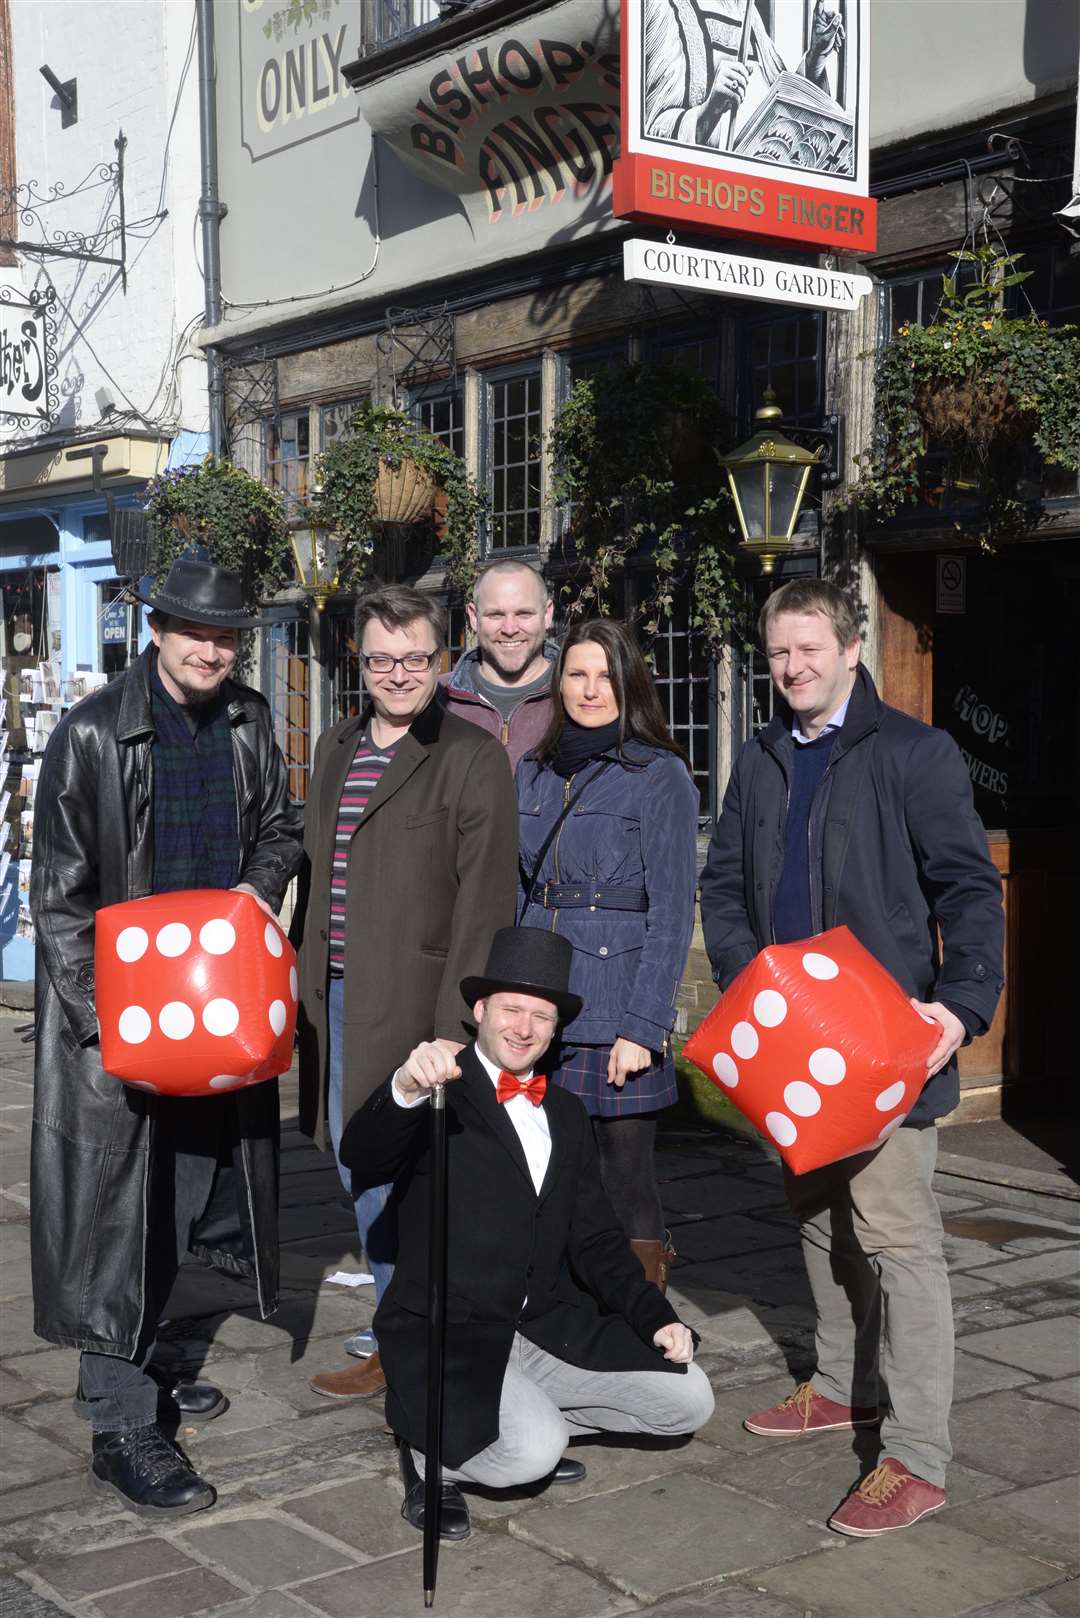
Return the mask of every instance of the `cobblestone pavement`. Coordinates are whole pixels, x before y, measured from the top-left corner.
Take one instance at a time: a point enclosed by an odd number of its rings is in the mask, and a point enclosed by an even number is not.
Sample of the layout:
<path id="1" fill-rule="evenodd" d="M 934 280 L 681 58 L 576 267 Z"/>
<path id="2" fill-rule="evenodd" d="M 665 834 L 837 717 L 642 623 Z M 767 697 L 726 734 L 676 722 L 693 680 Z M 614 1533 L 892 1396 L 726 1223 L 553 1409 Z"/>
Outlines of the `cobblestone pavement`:
<path id="1" fill-rule="evenodd" d="M 1044 1618 L 1079 1615 L 1078 1478 L 1080 1202 L 952 1172 L 938 1177 L 954 1281 L 958 1375 L 947 1508 L 909 1531 L 873 1542 L 828 1533 L 824 1520 L 874 1455 L 876 1440 L 836 1433 L 787 1443 L 758 1439 L 741 1429 L 741 1416 L 787 1393 L 810 1348 L 810 1301 L 776 1166 L 758 1146 L 719 1136 L 665 1138 L 659 1158 L 665 1204 L 680 1255 L 671 1295 L 703 1337 L 703 1361 L 718 1395 L 715 1417 L 694 1440 L 674 1445 L 584 1442 L 574 1450 L 589 1466 L 587 1482 L 554 1492 L 472 1495 L 474 1534 L 464 1545 L 442 1548 L 435 1611 L 444 1618 L 594 1618 L 648 1612 L 675 1618 Z M 182 1444 L 219 1493 L 215 1509 L 160 1528 L 88 1488 L 88 1431 L 72 1411 L 77 1356 L 33 1336 L 28 1255 L 28 1163 L 32 1058 L 12 1016 L 0 1018 L 0 1152 L 2 1168 L 0 1393 L 4 1404 L 0 1477 L 0 1613 L 5 1618 L 181 1618 L 203 1612 L 218 1618 L 409 1618 L 422 1611 L 419 1537 L 402 1521 L 394 1452 L 379 1409 L 362 1402 L 332 1405 L 307 1388 L 314 1371 L 343 1364 L 342 1338 L 372 1314 L 370 1291 L 325 1284 L 326 1274 L 359 1267 L 348 1216 L 330 1162 L 286 1126 L 282 1162 L 283 1307 L 270 1323 L 260 1321 L 249 1289 L 194 1266 L 181 1274 L 163 1338 L 167 1354 L 226 1388 L 232 1407 L 214 1423 L 181 1429 Z M 284 1117 L 293 1115 L 294 1090 L 285 1084 Z"/>

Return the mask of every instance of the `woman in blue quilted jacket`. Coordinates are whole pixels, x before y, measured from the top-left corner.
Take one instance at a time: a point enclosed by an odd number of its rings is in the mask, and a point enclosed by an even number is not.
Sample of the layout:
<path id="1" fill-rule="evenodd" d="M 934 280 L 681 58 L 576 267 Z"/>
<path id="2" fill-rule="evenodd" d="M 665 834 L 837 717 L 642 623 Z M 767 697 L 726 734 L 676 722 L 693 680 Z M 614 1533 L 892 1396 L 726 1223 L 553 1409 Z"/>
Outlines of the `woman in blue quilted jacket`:
<path id="1" fill-rule="evenodd" d="M 671 738 L 648 667 L 626 626 L 606 619 L 576 623 L 565 637 L 552 680 L 553 718 L 538 747 L 520 761 L 516 775 L 521 831 L 519 922 L 548 927 L 568 938 L 574 949 L 570 988 L 585 999 L 584 1009 L 565 1031 L 552 1080 L 578 1093 L 593 1118 L 605 1188 L 649 1277 L 664 1286 L 672 1251 L 665 1234 L 653 1160 L 657 1113 L 678 1098 L 670 1038 L 693 925 L 699 797 L 684 756 Z"/>

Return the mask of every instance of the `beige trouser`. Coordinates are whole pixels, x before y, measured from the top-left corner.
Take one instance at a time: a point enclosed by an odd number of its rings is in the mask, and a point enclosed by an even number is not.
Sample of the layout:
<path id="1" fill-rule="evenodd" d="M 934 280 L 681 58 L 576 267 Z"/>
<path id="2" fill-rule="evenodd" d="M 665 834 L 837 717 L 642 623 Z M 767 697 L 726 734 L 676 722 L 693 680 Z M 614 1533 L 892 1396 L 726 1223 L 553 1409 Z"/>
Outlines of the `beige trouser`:
<path id="1" fill-rule="evenodd" d="M 953 1317 L 940 1211 L 931 1185 L 937 1151 L 936 1129 L 900 1128 L 878 1149 L 800 1176 L 784 1171 L 789 1200 L 800 1223 L 803 1253 L 816 1308 L 817 1369 L 812 1382 L 817 1392 L 846 1405 L 875 1407 L 879 1396 L 879 1361 L 888 1409 L 881 1428 L 882 1454 L 903 1462 L 915 1475 L 942 1487 L 951 1453 L 948 1425 L 954 1374 Z"/>

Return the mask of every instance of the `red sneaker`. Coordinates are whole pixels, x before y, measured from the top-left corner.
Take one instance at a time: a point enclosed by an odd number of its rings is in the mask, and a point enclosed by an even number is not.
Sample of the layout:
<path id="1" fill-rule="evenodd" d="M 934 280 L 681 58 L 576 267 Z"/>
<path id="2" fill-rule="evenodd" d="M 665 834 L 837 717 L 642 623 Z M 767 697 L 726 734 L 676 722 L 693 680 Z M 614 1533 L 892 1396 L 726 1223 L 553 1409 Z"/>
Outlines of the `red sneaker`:
<path id="1" fill-rule="evenodd" d="M 875 1425 L 880 1421 L 876 1409 L 851 1407 L 837 1403 L 816 1392 L 809 1382 L 803 1382 L 781 1404 L 755 1413 L 745 1419 L 743 1425 L 749 1432 L 770 1437 L 799 1437 L 819 1432 Z"/>
<path id="2" fill-rule="evenodd" d="M 828 1522 L 829 1527 L 843 1534 L 858 1537 L 872 1537 L 912 1525 L 924 1516 L 943 1507 L 947 1501 L 944 1490 L 912 1474 L 904 1464 L 888 1456 L 881 1464 L 868 1474 L 844 1501 Z"/>

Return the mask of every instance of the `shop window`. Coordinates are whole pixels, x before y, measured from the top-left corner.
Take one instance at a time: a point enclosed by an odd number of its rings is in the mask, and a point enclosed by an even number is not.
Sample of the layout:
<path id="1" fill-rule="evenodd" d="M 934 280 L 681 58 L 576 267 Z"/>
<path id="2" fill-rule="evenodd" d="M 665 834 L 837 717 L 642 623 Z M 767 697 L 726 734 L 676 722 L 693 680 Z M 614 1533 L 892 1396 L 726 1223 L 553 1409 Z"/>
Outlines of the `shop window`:
<path id="1" fill-rule="evenodd" d="M 99 629 L 98 666 L 110 681 L 129 667 L 139 655 L 139 634 L 138 611 L 127 595 L 127 582 L 120 580 L 111 580 L 98 585 L 99 599 L 98 624 Z M 84 521 L 84 537 L 88 523 L 94 519 Z"/>
<path id="2" fill-rule="evenodd" d="M 328 622 L 330 647 L 331 724 L 356 716 L 361 712 L 364 698 L 363 680 L 354 628 L 354 615 L 351 606 L 330 614 Z"/>
<path id="3" fill-rule="evenodd" d="M 414 420 L 453 453 L 463 460 L 465 449 L 464 394 L 460 387 L 439 391 L 426 391 L 413 395 L 410 406 Z"/>
<path id="4" fill-rule="evenodd" d="M 576 352 L 568 356 L 566 361 L 567 391 L 578 381 L 595 377 L 609 370 L 625 366 L 628 362 L 627 348 L 625 339 L 619 346 L 592 351 Z"/>
<path id="5" fill-rule="evenodd" d="M 487 454 L 488 488 L 491 504 L 489 550 L 538 548 L 540 535 L 542 438 L 541 423 L 542 378 L 538 369 L 526 375 L 489 382 L 487 389 Z"/>
<path id="6" fill-rule="evenodd" d="M 719 388 L 720 341 L 718 335 L 703 332 L 674 336 L 666 336 L 659 341 L 653 351 L 652 358 L 656 363 L 700 377 L 717 392 Z"/>
<path id="7" fill-rule="evenodd" d="M 716 710 L 715 665 L 702 638 L 691 629 L 688 588 L 680 587 L 658 634 L 645 648 L 652 656 L 655 685 L 673 738 L 690 759 L 693 777 L 700 794 L 702 818 L 714 819 L 717 811 L 715 772 L 715 726 Z"/>
<path id="8" fill-rule="evenodd" d="M 311 454 L 310 429 L 310 412 L 306 407 L 301 411 L 282 412 L 276 421 L 268 424 L 267 435 L 267 475 L 269 483 L 292 499 L 301 500 L 307 496 Z"/>
<path id="9" fill-rule="evenodd" d="M 50 658 L 60 652 L 50 633 L 50 617 L 56 616 L 58 573 L 54 568 L 16 569 L 0 573 L 0 663 L 3 669 L 3 686 L 0 692 L 0 733 L 6 733 L 4 745 L 9 753 L 20 754 L 43 751 L 45 738 L 40 716 L 60 694 L 49 683 L 55 681 L 55 665 L 50 665 Z"/>
<path id="10" fill-rule="evenodd" d="M 355 417 L 368 400 L 365 395 L 343 401 L 335 402 L 321 407 L 319 412 L 320 430 L 320 447 L 325 450 L 341 439 L 350 435 Z"/>
<path id="11" fill-rule="evenodd" d="M 270 703 L 276 739 L 287 765 L 290 797 L 296 803 L 305 803 L 310 769 L 310 703 L 309 692 L 310 646 L 309 625 L 306 616 L 279 620 L 266 626 L 262 634 L 263 687 Z"/>
<path id="12" fill-rule="evenodd" d="M 820 314 L 808 313 L 774 318 L 751 324 L 749 334 L 749 412 L 751 416 L 761 403 L 767 388 L 771 387 L 783 414 L 784 425 L 811 426 L 819 424 L 822 410 L 822 348 L 824 325 Z"/>

